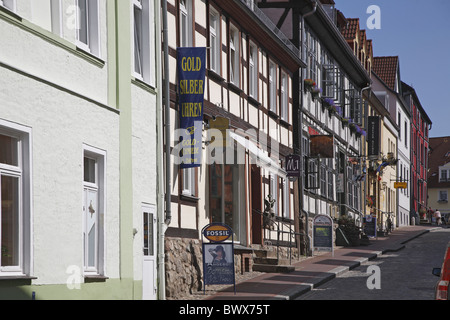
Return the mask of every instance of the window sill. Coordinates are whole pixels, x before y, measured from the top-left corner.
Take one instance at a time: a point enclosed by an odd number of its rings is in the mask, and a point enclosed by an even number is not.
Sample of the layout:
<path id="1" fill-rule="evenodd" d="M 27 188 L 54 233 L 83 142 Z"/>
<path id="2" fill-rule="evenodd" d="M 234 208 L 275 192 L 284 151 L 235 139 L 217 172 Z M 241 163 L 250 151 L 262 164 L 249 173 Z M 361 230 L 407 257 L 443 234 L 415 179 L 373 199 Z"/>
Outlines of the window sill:
<path id="1" fill-rule="evenodd" d="M 100 65 L 104 65 L 105 63 L 105 61 L 101 58 L 92 53 L 90 50 L 84 48 L 79 46 L 80 45 L 75 45 L 76 47 L 76 51 L 81 53 L 81 54 L 86 56 L 89 60 L 93 60 L 97 62 L 96 63 Z"/>
<path id="2" fill-rule="evenodd" d="M 215 80 L 217 82 L 221 83 L 225 81 L 225 79 L 220 75 L 213 70 L 209 69 L 211 70 L 207 70 L 207 76 L 213 80 Z"/>
<path id="3" fill-rule="evenodd" d="M 275 112 L 271 110 L 268 110 L 268 114 L 271 118 L 276 119 L 280 118 L 279 117 L 279 115 Z"/>
<path id="4" fill-rule="evenodd" d="M 22 21 L 22 18 L 17 14 L 13 11 L 4 6 L 5 5 L 0 5 L 0 12 L 4 13 L 19 21 Z"/>
<path id="5" fill-rule="evenodd" d="M 110 278 L 103 275 L 84 275 L 85 283 L 103 282 L 104 282 Z"/>
<path id="6" fill-rule="evenodd" d="M 37 277 L 24 275 L 10 275 L 12 276 L 4 275 L 0 275 L 0 281 L 5 281 L 12 280 L 10 281 L 19 280 L 33 280 L 38 279 Z"/>
<path id="7" fill-rule="evenodd" d="M 252 96 L 248 96 L 248 101 L 249 103 L 257 108 L 259 108 L 262 104 L 257 100 L 253 97 Z"/>
<path id="8" fill-rule="evenodd" d="M 201 199 L 200 198 L 190 195 L 185 194 L 181 194 L 180 197 L 181 200 L 183 200 L 191 202 L 197 202 Z"/>
<path id="9" fill-rule="evenodd" d="M 290 123 L 280 118 L 279 122 L 280 124 L 281 125 L 285 127 L 290 127 L 291 125 Z"/>
<path id="10" fill-rule="evenodd" d="M 242 93 L 244 91 L 241 89 L 235 84 L 231 82 L 228 83 L 228 88 L 234 92 L 238 94 Z"/>
<path id="11" fill-rule="evenodd" d="M 141 79 L 132 76 L 131 82 L 137 86 L 151 93 L 156 94 L 156 90 L 155 87 Z"/>

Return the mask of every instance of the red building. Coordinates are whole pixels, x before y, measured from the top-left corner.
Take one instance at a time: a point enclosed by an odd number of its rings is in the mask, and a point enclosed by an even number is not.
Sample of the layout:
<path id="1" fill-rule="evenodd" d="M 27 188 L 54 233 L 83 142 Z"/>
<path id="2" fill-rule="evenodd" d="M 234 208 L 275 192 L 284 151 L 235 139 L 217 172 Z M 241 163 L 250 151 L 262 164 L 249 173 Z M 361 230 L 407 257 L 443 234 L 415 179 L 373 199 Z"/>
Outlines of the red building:
<path id="1" fill-rule="evenodd" d="M 411 192 L 411 216 L 416 218 L 416 222 L 418 222 L 419 213 L 426 210 L 428 204 L 427 197 L 428 192 L 427 179 L 427 175 L 429 164 L 428 158 L 429 152 L 429 131 L 432 125 L 432 122 L 423 108 L 415 91 L 412 87 L 402 82 L 403 97 L 410 109 L 411 115 L 411 173 L 410 182 L 412 187 Z"/>

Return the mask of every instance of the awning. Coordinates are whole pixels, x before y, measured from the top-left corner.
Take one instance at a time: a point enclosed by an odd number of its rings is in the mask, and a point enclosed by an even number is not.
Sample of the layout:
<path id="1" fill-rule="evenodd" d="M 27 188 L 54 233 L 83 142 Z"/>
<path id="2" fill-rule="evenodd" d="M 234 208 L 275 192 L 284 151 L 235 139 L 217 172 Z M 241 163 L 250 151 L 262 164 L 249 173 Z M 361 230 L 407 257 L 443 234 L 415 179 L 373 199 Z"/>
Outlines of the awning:
<path id="1" fill-rule="evenodd" d="M 264 168 L 277 175 L 281 177 L 286 178 L 287 174 L 285 170 L 278 166 L 276 162 L 269 157 L 268 153 L 260 148 L 255 144 L 249 140 L 245 138 L 230 131 L 228 135 L 242 146 L 249 151 L 251 157 L 255 162 L 259 166 Z"/>

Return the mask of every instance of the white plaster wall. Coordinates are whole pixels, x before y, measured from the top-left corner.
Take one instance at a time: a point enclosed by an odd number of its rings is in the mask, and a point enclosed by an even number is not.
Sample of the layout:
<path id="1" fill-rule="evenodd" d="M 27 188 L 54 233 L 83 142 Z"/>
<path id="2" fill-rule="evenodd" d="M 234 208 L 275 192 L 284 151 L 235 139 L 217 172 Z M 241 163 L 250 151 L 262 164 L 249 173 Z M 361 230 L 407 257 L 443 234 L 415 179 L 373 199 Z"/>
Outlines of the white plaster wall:
<path id="1" fill-rule="evenodd" d="M 111 278 L 119 278 L 119 120 L 117 113 L 55 88 L 6 69 L 0 67 L 0 117 L 32 128 L 33 170 L 32 198 L 33 218 L 33 228 L 34 274 L 38 279 L 33 282 L 39 284 L 65 284 L 68 277 L 66 271 L 69 266 L 83 266 L 82 211 L 83 153 L 83 143 L 106 151 L 106 206 L 105 221 L 106 243 L 106 275 Z"/>
<path id="2" fill-rule="evenodd" d="M 55 45 L 44 39 L 4 21 L 0 18 L 0 28 L 2 36 L 0 38 L 0 61 L 44 77 L 48 80 L 64 87 L 70 88 L 73 90 L 103 103 L 107 103 L 107 84 L 108 76 L 106 64 L 100 67 L 78 56 Z M 106 1 L 99 1 L 100 7 L 100 32 L 102 59 L 106 62 L 106 47 L 107 43 L 106 20 Z M 31 20 L 31 4 L 29 8 L 21 7 L 26 5 L 28 1 L 18 1 L 18 5 L 17 12 L 27 20 Z M 69 35 L 69 30 L 66 29 L 64 35 L 65 40 L 74 43 L 74 36 Z M 67 16 L 64 15 L 63 25 L 66 25 Z M 73 34 L 76 31 L 70 30 Z"/>
<path id="3" fill-rule="evenodd" d="M 156 109 L 157 105 L 156 95 L 133 84 L 132 85 L 132 157 L 133 161 L 132 168 L 133 174 L 132 178 L 133 184 L 133 227 L 138 231 L 134 238 L 133 246 L 134 250 L 133 256 L 134 260 L 133 266 L 136 280 L 142 279 L 142 267 L 143 227 L 142 204 L 148 204 L 156 206 L 157 202 L 157 180 L 156 152 L 157 148 L 156 125 Z"/>

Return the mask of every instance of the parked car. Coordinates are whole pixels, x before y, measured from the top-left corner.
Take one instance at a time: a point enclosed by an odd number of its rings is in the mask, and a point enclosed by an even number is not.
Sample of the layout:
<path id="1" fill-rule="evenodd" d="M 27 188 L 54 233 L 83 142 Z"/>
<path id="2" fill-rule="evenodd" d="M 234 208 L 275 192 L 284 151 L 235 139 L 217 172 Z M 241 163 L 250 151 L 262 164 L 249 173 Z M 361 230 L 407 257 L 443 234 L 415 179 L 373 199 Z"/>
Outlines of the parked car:
<path id="1" fill-rule="evenodd" d="M 450 300 L 450 292 L 449 288 L 450 278 L 450 242 L 449 242 L 446 250 L 443 263 L 441 268 L 434 268 L 432 272 L 435 275 L 441 277 L 437 284 L 435 290 L 435 300 Z"/>

